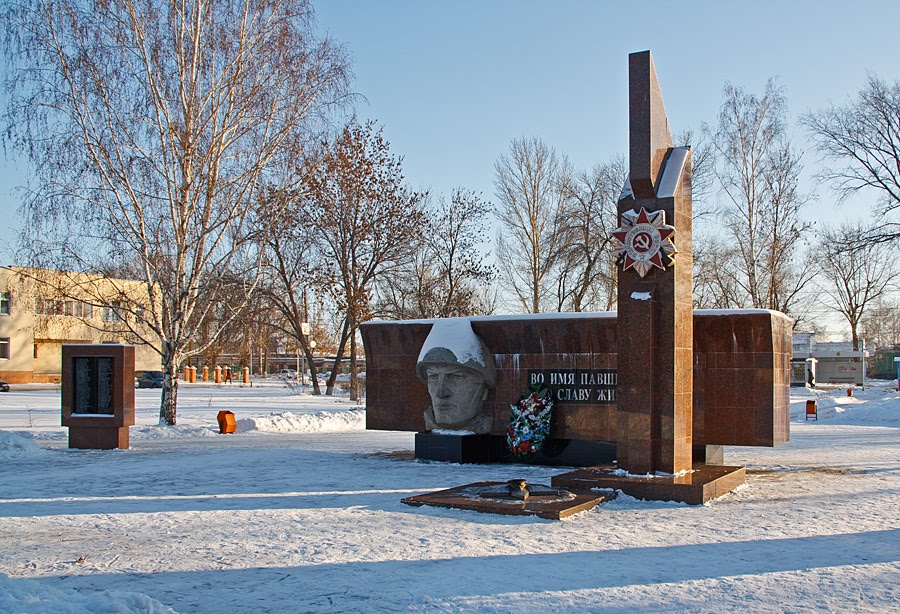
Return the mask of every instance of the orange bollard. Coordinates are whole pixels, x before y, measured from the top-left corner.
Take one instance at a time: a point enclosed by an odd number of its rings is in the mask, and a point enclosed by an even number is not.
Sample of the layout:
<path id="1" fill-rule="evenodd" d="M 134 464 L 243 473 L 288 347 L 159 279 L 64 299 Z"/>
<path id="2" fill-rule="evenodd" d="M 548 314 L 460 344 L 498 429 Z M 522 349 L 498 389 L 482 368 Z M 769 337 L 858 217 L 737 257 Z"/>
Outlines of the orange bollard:
<path id="1" fill-rule="evenodd" d="M 203 366 L 202 371 L 202 380 L 203 382 L 207 382 L 209 378 L 209 370 L 207 366 Z"/>
<path id="2" fill-rule="evenodd" d="M 186 365 L 184 368 L 183 375 L 183 381 L 187 383 L 188 382 L 190 381 L 190 367 Z"/>
<path id="3" fill-rule="evenodd" d="M 249 384 L 250 380 L 250 378 L 249 367 L 243 367 L 242 378 L 243 385 L 244 384 Z"/>
<path id="4" fill-rule="evenodd" d="M 218 384 L 222 382 L 222 367 L 217 365 L 215 368 L 214 380 L 216 384 Z"/>
<path id="5" fill-rule="evenodd" d="M 197 377 L 197 368 L 191 365 L 190 370 L 190 383 L 196 383 Z"/>
<path id="6" fill-rule="evenodd" d="M 225 434 L 234 433 L 236 429 L 236 421 L 233 412 L 224 410 L 218 412 L 217 419 L 220 430 L 220 434 Z"/>

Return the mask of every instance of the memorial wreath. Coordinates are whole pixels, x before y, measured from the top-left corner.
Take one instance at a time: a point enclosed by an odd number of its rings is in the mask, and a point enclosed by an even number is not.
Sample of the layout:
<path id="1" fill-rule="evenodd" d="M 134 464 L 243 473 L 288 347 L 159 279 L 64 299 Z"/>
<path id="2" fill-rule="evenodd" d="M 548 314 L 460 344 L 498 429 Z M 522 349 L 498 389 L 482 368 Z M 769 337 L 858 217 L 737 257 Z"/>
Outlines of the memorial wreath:
<path id="1" fill-rule="evenodd" d="M 552 393 L 546 388 L 542 388 L 538 385 L 531 385 L 517 403 L 511 406 L 510 423 L 507 433 L 507 444 L 513 456 L 519 459 L 527 458 L 542 449 L 545 439 L 550 435 L 550 423 L 553 404 Z"/>

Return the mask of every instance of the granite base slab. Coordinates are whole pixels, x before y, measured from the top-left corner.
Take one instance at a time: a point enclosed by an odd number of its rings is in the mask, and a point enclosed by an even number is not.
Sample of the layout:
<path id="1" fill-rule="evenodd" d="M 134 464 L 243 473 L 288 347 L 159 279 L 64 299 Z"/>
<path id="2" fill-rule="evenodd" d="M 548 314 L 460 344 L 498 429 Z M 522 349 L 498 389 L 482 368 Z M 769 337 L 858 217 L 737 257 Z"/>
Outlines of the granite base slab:
<path id="1" fill-rule="evenodd" d="M 415 434 L 415 455 L 417 459 L 448 462 L 484 464 L 491 463 L 508 463 L 553 466 L 564 466 L 577 467 L 592 466 L 610 462 L 616 458 L 616 443 L 558 439 L 550 438 L 544 443 L 544 449 L 525 460 L 514 458 L 508 449 L 505 436 L 424 432 Z"/>
<path id="2" fill-rule="evenodd" d="M 569 489 L 569 495 L 546 499 L 531 498 L 523 500 L 490 498 L 482 495 L 485 491 L 505 486 L 505 482 L 483 481 L 402 499 L 402 503 L 413 506 L 420 506 L 424 505 L 496 514 L 524 516 L 531 515 L 546 519 L 559 520 L 583 511 L 589 510 L 606 501 L 612 500 L 617 494 L 613 491 L 578 491 Z"/>
<path id="3" fill-rule="evenodd" d="M 639 499 L 667 501 L 675 501 L 698 505 L 722 496 L 745 482 L 746 468 L 735 466 L 713 465 L 698 463 L 693 465 L 693 472 L 678 476 L 664 475 L 638 476 L 628 475 L 618 470 L 615 465 L 608 465 L 589 467 L 554 476 L 551 481 L 552 486 L 562 488 L 583 490 L 592 489 L 614 489 Z"/>
<path id="4" fill-rule="evenodd" d="M 427 433 L 417 433 L 415 437 L 415 455 L 416 459 L 462 463 L 486 464 L 496 461 L 496 452 L 490 435 L 468 434 L 463 435 L 455 434 L 442 434 L 426 432 Z"/>

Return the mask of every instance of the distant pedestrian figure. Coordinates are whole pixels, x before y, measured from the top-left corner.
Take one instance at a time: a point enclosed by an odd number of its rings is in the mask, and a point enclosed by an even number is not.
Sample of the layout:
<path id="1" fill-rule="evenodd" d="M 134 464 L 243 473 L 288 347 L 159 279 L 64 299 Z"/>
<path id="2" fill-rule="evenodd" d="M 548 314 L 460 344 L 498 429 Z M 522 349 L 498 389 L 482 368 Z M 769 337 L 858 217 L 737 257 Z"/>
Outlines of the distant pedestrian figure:
<path id="1" fill-rule="evenodd" d="M 226 367 L 225 370 L 225 380 L 228 385 L 232 382 L 232 372 L 230 367 Z"/>

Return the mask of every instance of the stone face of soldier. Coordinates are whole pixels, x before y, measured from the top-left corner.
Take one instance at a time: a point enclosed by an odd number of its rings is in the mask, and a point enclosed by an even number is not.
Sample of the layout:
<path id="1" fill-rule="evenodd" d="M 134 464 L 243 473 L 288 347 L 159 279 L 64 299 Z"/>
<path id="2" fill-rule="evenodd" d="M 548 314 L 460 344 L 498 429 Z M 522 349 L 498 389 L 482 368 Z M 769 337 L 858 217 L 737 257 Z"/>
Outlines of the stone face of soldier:
<path id="1" fill-rule="evenodd" d="M 438 425 L 449 426 L 465 424 L 481 414 L 483 403 L 488 393 L 488 387 L 482 377 L 472 370 L 460 366 L 432 364 L 425 369 L 427 387 L 432 403 L 432 409 L 435 421 Z"/>
<path id="2" fill-rule="evenodd" d="M 416 376 L 426 385 L 431 403 L 423 412 L 425 431 L 443 430 L 481 434 L 492 432 L 493 412 L 484 413 L 484 404 L 496 384 L 496 374 L 493 355 L 481 339 L 476 335 L 468 318 L 436 319 L 423 344 L 416 362 Z"/>

